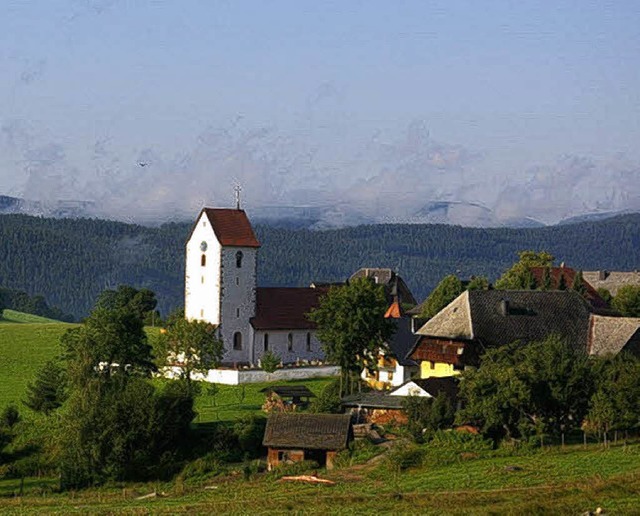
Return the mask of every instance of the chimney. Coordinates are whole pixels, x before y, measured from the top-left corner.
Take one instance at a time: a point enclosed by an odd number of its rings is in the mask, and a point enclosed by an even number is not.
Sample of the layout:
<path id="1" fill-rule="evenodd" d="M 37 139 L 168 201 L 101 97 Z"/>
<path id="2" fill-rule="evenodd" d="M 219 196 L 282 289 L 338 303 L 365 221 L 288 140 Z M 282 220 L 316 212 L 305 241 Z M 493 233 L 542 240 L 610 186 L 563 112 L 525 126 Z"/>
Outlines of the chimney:
<path id="1" fill-rule="evenodd" d="M 509 301 L 505 299 L 501 299 L 500 304 L 500 308 L 501 314 L 505 317 L 509 315 Z"/>
<path id="2" fill-rule="evenodd" d="M 562 263 L 561 261 L 560 268 L 565 268 L 565 262 L 563 261 Z"/>

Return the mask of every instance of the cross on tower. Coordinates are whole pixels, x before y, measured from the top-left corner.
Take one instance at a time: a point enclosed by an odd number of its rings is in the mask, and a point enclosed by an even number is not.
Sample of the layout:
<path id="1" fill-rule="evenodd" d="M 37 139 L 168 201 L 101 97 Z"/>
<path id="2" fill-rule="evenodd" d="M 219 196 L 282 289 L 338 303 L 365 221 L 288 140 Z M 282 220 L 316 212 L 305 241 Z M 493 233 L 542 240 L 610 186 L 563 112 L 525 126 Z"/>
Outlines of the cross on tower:
<path id="1" fill-rule="evenodd" d="M 236 203 L 236 209 L 239 210 L 240 210 L 240 194 L 242 190 L 241 186 L 238 183 L 234 188 Z"/>

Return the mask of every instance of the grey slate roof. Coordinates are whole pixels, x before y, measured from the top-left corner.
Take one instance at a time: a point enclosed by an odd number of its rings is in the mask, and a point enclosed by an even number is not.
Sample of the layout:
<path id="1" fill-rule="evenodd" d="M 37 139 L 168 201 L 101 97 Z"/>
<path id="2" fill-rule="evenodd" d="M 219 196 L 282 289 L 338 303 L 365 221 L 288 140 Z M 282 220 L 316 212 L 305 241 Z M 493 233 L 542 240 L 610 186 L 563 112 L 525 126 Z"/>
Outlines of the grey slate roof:
<path id="1" fill-rule="evenodd" d="M 294 448 L 328 450 L 341 450 L 346 448 L 351 437 L 352 433 L 350 416 L 341 414 L 303 414 L 275 413 L 268 417 L 263 440 L 263 446 L 275 448 Z"/>
<path id="2" fill-rule="evenodd" d="M 402 366 L 417 366 L 416 362 L 408 358 L 407 355 L 412 348 L 419 337 L 412 333 L 411 328 L 411 319 L 408 317 L 403 317 L 399 319 L 393 319 L 396 321 L 397 325 L 395 332 L 387 343 L 391 354 L 395 357 L 398 363 Z"/>
<path id="3" fill-rule="evenodd" d="M 640 286 L 640 270 L 626 272 L 618 271 L 583 271 L 583 278 L 595 288 L 606 288 L 611 294 L 615 296 L 621 287 L 627 285 L 633 285 Z"/>
<path id="4" fill-rule="evenodd" d="M 342 397 L 342 406 L 346 408 L 357 408 L 390 409 L 398 410 L 403 409 L 403 405 L 405 398 L 404 396 L 390 396 L 386 393 L 378 392 L 369 392 L 365 393 L 357 394 Z"/>
<path id="5" fill-rule="evenodd" d="M 266 387 L 260 390 L 260 392 L 268 393 L 269 394 L 274 393 L 281 397 L 316 397 L 314 393 L 305 386 L 303 385 L 298 385 L 290 386 L 284 385 L 286 386 L 274 386 Z"/>

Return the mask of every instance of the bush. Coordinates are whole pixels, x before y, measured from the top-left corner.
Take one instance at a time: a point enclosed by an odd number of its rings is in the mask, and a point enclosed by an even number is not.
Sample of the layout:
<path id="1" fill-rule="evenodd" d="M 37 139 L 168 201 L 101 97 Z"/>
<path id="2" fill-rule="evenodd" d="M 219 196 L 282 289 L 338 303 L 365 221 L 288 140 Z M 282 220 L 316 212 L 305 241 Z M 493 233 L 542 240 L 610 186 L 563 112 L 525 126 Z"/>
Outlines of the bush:
<path id="1" fill-rule="evenodd" d="M 357 464 L 364 463 L 370 460 L 374 457 L 381 454 L 386 449 L 373 443 L 368 439 L 359 439 L 354 442 L 350 449 L 343 450 L 337 454 L 335 464 L 337 468 L 348 467 Z"/>
<path id="2" fill-rule="evenodd" d="M 208 453 L 208 454 L 189 463 L 184 468 L 177 478 L 181 481 L 200 480 L 221 475 L 227 473 L 227 469 L 216 453 Z"/>
<path id="3" fill-rule="evenodd" d="M 389 467 L 395 470 L 403 471 L 410 468 L 418 467 L 423 463 L 426 451 L 424 447 L 421 447 L 414 444 L 398 444 L 390 451 L 387 457 L 386 462 Z"/>
<path id="4" fill-rule="evenodd" d="M 260 364 L 263 370 L 268 373 L 273 373 L 277 368 L 281 362 L 281 358 L 272 351 L 268 350 L 262 356 L 260 360 Z"/>
<path id="5" fill-rule="evenodd" d="M 282 464 L 273 469 L 270 474 L 274 479 L 278 479 L 284 476 L 300 475 L 312 471 L 319 469 L 319 465 L 316 461 L 308 460 L 304 460 L 299 462 L 295 462 L 290 464 Z"/>
<path id="6" fill-rule="evenodd" d="M 321 393 L 311 404 L 310 411 L 316 413 L 341 413 L 341 403 L 340 384 L 339 380 L 335 380 L 326 386 Z"/>
<path id="7" fill-rule="evenodd" d="M 262 451 L 262 441 L 266 425 L 266 418 L 256 415 L 249 415 L 238 419 L 234 425 L 233 430 L 239 443 L 240 449 L 251 457 L 256 457 L 260 455 Z"/>

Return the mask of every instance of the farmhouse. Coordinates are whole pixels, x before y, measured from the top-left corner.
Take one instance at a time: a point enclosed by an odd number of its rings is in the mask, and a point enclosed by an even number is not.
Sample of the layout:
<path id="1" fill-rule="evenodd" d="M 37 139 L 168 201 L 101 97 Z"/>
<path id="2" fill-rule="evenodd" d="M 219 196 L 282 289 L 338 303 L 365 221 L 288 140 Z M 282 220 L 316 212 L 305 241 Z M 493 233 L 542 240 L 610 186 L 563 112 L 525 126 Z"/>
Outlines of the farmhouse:
<path id="1" fill-rule="evenodd" d="M 317 462 L 321 467 L 326 466 L 327 469 L 332 469 L 337 452 L 346 449 L 353 438 L 351 419 L 350 415 L 334 414 L 303 414 L 275 413 L 268 417 L 262 445 L 268 448 L 267 466 L 269 470 L 281 464 L 312 460 Z"/>
<path id="2" fill-rule="evenodd" d="M 464 368 L 477 365 L 477 357 L 487 348 L 500 346 L 518 341 L 524 343 L 543 340 L 554 333 L 565 339 L 568 345 L 592 355 L 615 354 L 624 351 L 640 354 L 640 318 L 619 317 L 600 313 L 575 291 L 515 291 L 480 290 L 464 292 L 417 331 L 421 337 L 407 356 L 421 363 L 421 376 L 425 378 L 459 373 Z"/>
<path id="3" fill-rule="evenodd" d="M 627 285 L 636 286 L 640 286 L 640 271 L 637 270 L 624 272 L 622 271 L 614 271 L 600 270 L 598 271 L 586 271 L 583 273 L 584 279 L 597 289 L 599 288 L 603 288 L 609 291 L 611 295 L 615 296 L 620 288 Z"/>
<path id="4" fill-rule="evenodd" d="M 319 303 L 319 298 L 328 291 L 326 287 L 294 288 L 257 288 L 257 258 L 260 245 L 244 210 L 204 208 L 200 213 L 186 243 L 185 304 L 185 317 L 191 320 L 202 320 L 216 325 L 225 348 L 224 363 L 228 365 L 257 364 L 265 351 L 274 351 L 286 364 L 302 360 L 322 359 L 324 354 L 316 337 L 316 325 L 307 319 L 306 314 Z"/>

